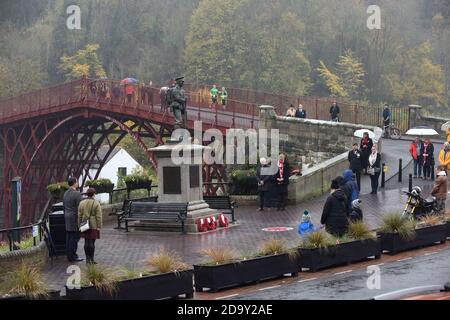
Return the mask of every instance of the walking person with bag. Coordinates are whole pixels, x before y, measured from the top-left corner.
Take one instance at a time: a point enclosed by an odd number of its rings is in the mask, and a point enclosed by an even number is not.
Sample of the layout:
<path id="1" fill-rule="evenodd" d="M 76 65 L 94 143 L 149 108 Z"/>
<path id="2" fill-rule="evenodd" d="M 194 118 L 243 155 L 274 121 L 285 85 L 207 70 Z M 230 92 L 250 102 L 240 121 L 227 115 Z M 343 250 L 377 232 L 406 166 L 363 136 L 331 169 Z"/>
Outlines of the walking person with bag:
<path id="1" fill-rule="evenodd" d="M 89 197 L 81 202 L 78 211 L 78 223 L 79 221 L 81 235 L 85 240 L 84 248 L 86 256 L 86 264 L 97 264 L 94 260 L 95 246 L 95 241 L 100 238 L 100 230 L 102 227 L 102 211 L 100 203 L 94 197 L 96 192 L 94 188 L 87 189 L 87 196 Z"/>
<path id="2" fill-rule="evenodd" d="M 381 156 L 378 152 L 377 144 L 372 147 L 372 153 L 370 154 L 368 162 L 369 162 L 369 166 L 366 172 L 370 175 L 372 191 L 371 194 L 377 194 L 378 190 L 380 174 L 381 174 Z"/>

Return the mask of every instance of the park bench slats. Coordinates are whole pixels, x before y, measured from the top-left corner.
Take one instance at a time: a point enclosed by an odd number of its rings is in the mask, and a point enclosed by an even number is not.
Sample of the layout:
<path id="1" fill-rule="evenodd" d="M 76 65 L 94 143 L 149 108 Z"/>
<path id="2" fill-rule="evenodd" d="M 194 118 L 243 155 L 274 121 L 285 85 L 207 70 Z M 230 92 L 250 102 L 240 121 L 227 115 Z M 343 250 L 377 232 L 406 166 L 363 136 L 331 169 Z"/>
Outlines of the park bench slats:
<path id="1" fill-rule="evenodd" d="M 213 209 L 219 210 L 222 212 L 220 213 L 231 215 L 232 219 L 232 222 L 235 222 L 235 219 L 234 210 L 237 206 L 236 202 L 231 200 L 230 196 L 204 196 L 203 198 L 206 203 Z"/>

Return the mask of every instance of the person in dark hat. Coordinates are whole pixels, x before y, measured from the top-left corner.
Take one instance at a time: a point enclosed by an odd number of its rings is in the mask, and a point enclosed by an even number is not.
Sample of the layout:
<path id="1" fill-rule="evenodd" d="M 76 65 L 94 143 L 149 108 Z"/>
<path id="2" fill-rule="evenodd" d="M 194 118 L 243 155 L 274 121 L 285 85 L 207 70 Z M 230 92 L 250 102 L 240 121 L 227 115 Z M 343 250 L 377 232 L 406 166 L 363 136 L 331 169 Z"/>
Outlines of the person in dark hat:
<path id="1" fill-rule="evenodd" d="M 176 84 L 175 87 L 169 89 L 167 96 L 168 104 L 175 118 L 175 129 L 182 128 L 186 128 L 187 116 L 187 110 L 186 106 L 187 100 L 183 87 L 184 83 L 184 77 L 179 77 L 175 79 Z"/>
<path id="2" fill-rule="evenodd" d="M 326 231 L 334 236 L 338 237 L 342 237 L 346 233 L 348 228 L 347 209 L 348 208 L 346 195 L 340 186 L 341 184 L 340 179 L 334 179 L 331 184 L 331 192 L 325 203 L 322 214 L 321 219 L 321 224 L 325 225 Z"/>

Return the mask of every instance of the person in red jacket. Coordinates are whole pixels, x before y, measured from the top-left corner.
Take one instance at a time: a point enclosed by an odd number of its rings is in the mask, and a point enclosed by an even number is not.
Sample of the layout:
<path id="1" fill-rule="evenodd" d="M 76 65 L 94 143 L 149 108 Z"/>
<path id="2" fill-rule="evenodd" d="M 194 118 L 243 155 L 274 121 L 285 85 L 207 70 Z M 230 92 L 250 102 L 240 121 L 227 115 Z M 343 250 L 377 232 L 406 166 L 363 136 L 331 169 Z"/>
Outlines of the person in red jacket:
<path id="1" fill-rule="evenodd" d="M 414 164 L 413 171 L 414 178 L 421 178 L 422 176 L 422 164 L 420 160 L 421 159 L 420 154 L 420 152 L 421 142 L 419 138 L 415 138 L 417 139 L 413 140 L 410 146 L 409 151 L 411 156 L 412 156 Z"/>

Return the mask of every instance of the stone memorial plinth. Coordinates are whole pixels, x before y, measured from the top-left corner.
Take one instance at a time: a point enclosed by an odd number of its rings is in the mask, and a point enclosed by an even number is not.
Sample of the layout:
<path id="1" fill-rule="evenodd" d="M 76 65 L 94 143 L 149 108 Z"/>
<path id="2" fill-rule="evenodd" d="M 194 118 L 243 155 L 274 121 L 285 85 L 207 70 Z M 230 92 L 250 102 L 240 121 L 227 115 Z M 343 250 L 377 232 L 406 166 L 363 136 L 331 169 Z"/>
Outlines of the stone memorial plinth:
<path id="1" fill-rule="evenodd" d="M 218 218 L 218 214 L 217 210 L 211 209 L 207 203 L 203 200 L 203 172 L 202 168 L 203 160 L 203 151 L 210 148 L 194 144 L 188 144 L 180 145 L 178 141 L 168 141 L 166 144 L 155 148 L 149 149 L 155 156 L 157 163 L 158 195 L 158 202 L 165 203 L 188 203 L 188 211 L 186 223 L 186 229 L 188 233 L 197 233 L 197 227 L 196 223 L 197 219 L 213 216 Z"/>

